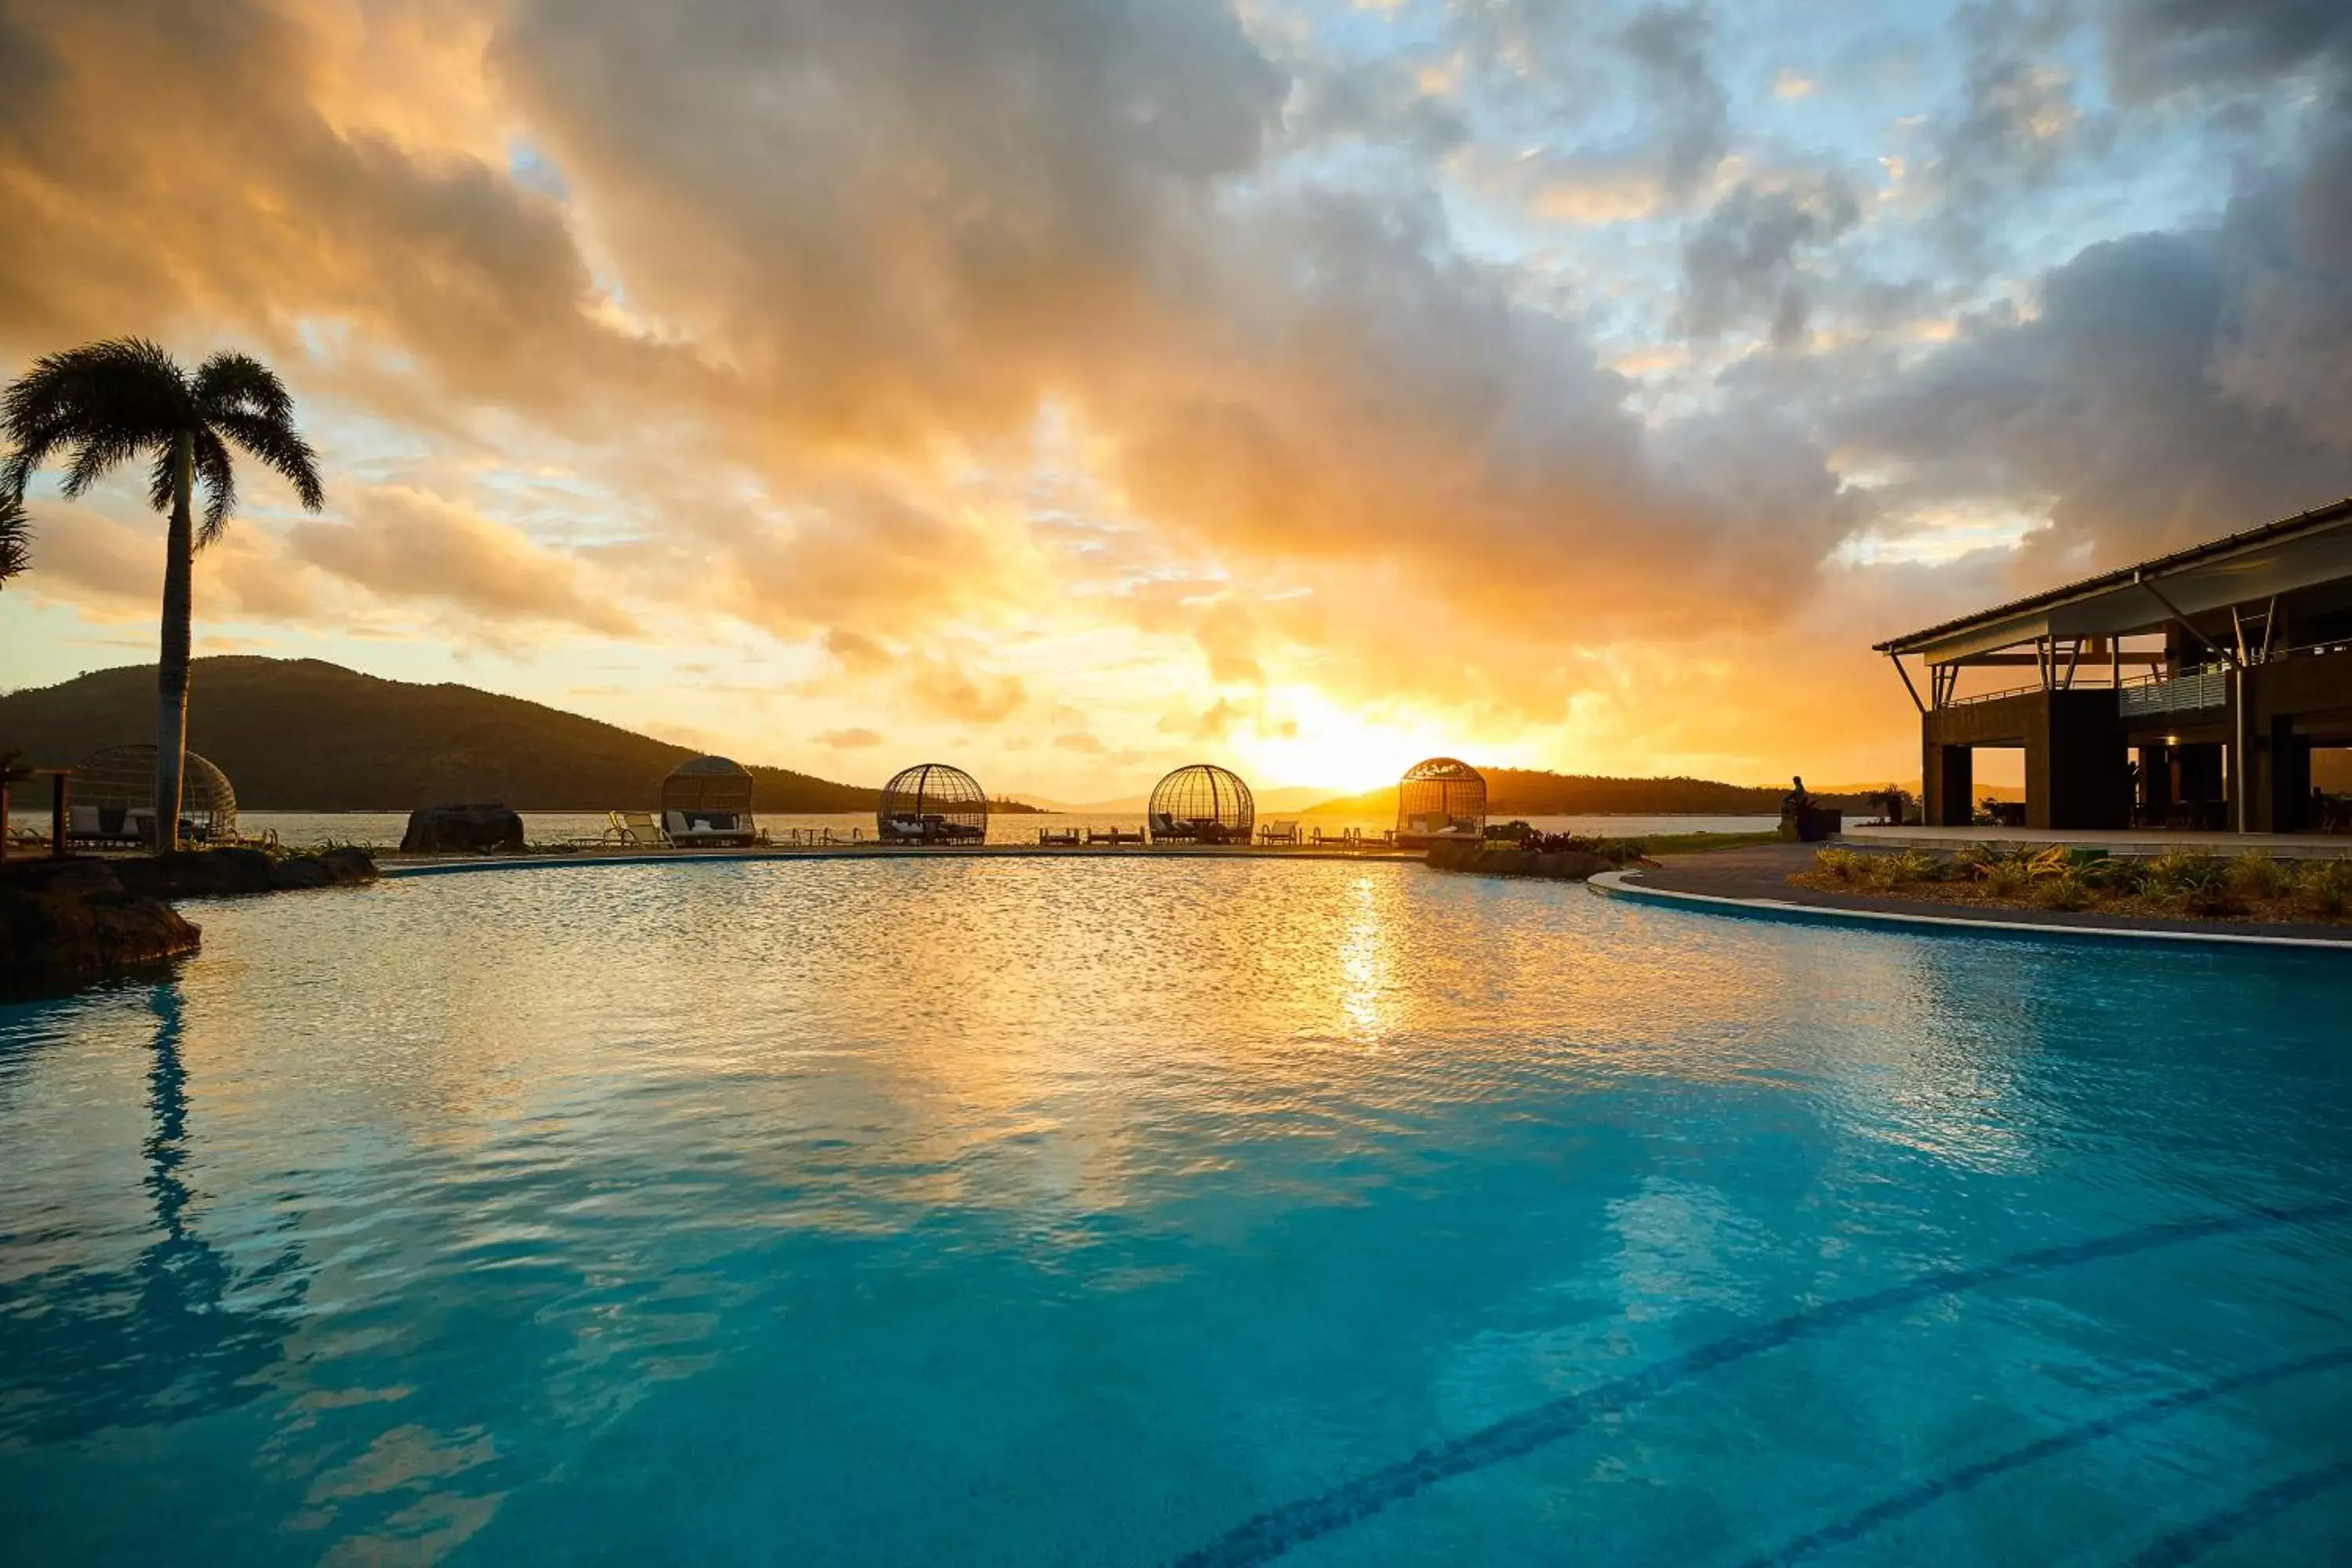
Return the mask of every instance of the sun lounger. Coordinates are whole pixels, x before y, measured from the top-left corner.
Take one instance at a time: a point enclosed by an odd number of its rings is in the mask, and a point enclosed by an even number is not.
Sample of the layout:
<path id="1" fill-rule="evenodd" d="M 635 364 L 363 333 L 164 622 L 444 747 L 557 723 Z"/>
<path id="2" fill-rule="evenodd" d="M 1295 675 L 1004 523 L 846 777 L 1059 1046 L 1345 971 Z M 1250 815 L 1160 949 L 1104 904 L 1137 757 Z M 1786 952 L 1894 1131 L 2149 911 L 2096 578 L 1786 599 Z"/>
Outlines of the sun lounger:
<path id="1" fill-rule="evenodd" d="M 757 827 L 748 814 L 673 810 L 664 813 L 662 826 L 671 844 L 680 847 L 748 847 L 758 842 Z"/>
<path id="2" fill-rule="evenodd" d="M 632 849 L 650 849 L 668 847 L 668 840 L 654 813 L 614 811 L 608 814 L 608 825 L 600 837 L 594 841 L 596 847 Z"/>

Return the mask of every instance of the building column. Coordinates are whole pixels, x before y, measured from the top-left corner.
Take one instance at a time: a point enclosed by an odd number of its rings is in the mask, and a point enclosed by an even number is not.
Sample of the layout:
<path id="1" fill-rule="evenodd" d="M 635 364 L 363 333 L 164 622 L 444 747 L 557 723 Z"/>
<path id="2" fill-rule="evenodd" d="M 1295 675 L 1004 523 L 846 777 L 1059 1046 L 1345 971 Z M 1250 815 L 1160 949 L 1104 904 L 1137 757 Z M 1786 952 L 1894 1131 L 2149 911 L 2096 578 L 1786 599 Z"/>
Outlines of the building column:
<path id="1" fill-rule="evenodd" d="M 1923 752 L 1923 826 L 1968 826 L 1973 817 L 1973 760 L 1970 747 L 1926 742 Z"/>
<path id="2" fill-rule="evenodd" d="M 2318 824 L 2309 821 L 2312 784 L 2312 744 L 2310 737 L 2295 734 L 2292 719 L 2283 716 L 2273 719 L 2257 759 L 2266 786 L 2252 798 L 2257 811 L 2255 831 L 2284 833 L 2315 830 Z"/>

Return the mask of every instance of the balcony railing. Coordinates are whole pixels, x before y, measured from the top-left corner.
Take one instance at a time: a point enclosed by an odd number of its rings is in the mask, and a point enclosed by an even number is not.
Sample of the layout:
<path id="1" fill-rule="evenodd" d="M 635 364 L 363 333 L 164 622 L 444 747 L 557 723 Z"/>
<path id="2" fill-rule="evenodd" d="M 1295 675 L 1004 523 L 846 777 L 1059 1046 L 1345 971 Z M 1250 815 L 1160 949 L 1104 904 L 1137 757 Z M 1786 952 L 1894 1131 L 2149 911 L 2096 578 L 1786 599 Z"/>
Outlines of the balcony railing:
<path id="1" fill-rule="evenodd" d="M 2153 679 L 2136 685 L 2126 685 L 2120 691 L 2121 712 L 2126 717 L 2163 714 L 2222 707 L 2228 701 L 2228 672 L 2224 667 L 2213 666 L 2169 678 Z"/>

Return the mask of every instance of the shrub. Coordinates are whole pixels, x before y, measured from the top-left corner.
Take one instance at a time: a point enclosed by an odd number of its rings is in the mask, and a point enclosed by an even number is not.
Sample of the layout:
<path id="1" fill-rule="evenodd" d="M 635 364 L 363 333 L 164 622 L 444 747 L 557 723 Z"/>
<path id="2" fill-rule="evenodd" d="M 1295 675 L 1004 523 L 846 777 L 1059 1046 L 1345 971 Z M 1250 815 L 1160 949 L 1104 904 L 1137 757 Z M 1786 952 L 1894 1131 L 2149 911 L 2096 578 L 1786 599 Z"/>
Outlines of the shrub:
<path id="1" fill-rule="evenodd" d="M 1815 865 L 1816 873 L 1840 883 L 1851 885 L 1865 879 L 1868 874 L 1866 867 L 1868 857 L 1852 849 L 1827 847 L 1817 851 Z"/>
<path id="2" fill-rule="evenodd" d="M 2146 889 L 2148 863 L 2142 858 L 2102 855 L 2078 868 L 2078 877 L 2089 888 L 2118 897 L 2126 898 L 2139 896 Z"/>
<path id="3" fill-rule="evenodd" d="M 1990 893 L 2001 898 L 2016 898 L 2024 895 L 2031 889 L 2032 875 L 2031 859 L 2021 855 L 2007 855 L 1981 865 L 1978 869 L 1979 876 Z"/>
<path id="4" fill-rule="evenodd" d="M 2339 919 L 2352 910 L 2352 860 L 2333 859 L 2306 862 L 2294 877 L 2294 892 L 2298 906 L 2305 912 L 2326 919 Z"/>
<path id="5" fill-rule="evenodd" d="M 2032 882 L 2032 900 L 2038 906 L 2055 910 L 2077 910 L 2086 908 L 2094 901 L 2092 889 L 2080 872 L 2071 867 L 2058 874 L 2042 878 Z"/>
<path id="6" fill-rule="evenodd" d="M 2144 885 L 2146 895 L 2203 915 L 2228 914 L 2237 909 L 2225 864 L 2214 856 L 2174 849 L 2154 858 L 2147 865 Z"/>
<path id="7" fill-rule="evenodd" d="M 2240 855 L 2228 863 L 2224 872 L 2225 884 L 2231 893 L 2241 899 L 2252 901 L 2269 901 L 2285 896 L 2294 884 L 2294 872 L 2267 853 L 2253 851 Z"/>
<path id="8" fill-rule="evenodd" d="M 1965 847 L 1953 854 L 1949 862 L 1955 879 L 1967 879 L 1982 876 L 1986 868 L 2001 858 L 2000 851 L 1994 846 L 1973 844 Z"/>

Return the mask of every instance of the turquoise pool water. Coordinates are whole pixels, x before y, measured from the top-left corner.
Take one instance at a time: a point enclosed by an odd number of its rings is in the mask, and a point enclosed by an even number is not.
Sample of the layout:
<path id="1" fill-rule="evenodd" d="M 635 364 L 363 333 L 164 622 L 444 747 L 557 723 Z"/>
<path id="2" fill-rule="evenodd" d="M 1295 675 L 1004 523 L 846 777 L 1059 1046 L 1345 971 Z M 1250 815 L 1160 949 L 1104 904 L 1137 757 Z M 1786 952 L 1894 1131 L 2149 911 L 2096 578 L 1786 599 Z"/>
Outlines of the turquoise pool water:
<path id="1" fill-rule="evenodd" d="M 207 945 L 175 982 L 0 1009 L 0 1548 L 9 1563 L 2342 1563 L 2352 1551 L 2352 966 L 2337 954 L 2207 953 L 1855 932 L 1721 920 L 1385 863 L 893 862 L 574 868 L 437 879 L 195 909 Z"/>

